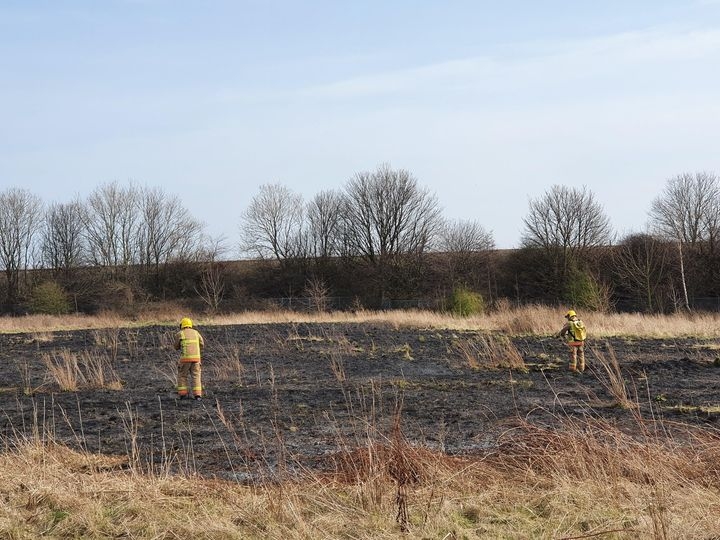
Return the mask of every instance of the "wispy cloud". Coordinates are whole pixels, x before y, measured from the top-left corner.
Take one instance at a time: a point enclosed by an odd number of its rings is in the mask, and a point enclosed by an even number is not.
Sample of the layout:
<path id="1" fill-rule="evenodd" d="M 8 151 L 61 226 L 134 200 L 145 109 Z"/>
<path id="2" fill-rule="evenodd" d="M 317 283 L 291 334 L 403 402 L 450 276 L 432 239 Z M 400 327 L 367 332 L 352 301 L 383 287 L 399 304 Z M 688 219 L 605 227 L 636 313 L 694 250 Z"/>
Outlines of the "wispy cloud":
<path id="1" fill-rule="evenodd" d="M 655 29 L 573 41 L 523 43 L 509 46 L 488 56 L 450 60 L 423 66 L 371 74 L 307 88 L 302 92 L 303 96 L 324 99 L 354 99 L 384 96 L 421 94 L 438 89 L 462 88 L 479 92 L 498 91 L 528 83 L 559 84 L 569 79 L 588 78 L 604 78 L 610 74 L 635 74 L 683 66 L 685 62 L 708 60 L 708 71 L 720 60 L 720 29 L 676 31 Z"/>

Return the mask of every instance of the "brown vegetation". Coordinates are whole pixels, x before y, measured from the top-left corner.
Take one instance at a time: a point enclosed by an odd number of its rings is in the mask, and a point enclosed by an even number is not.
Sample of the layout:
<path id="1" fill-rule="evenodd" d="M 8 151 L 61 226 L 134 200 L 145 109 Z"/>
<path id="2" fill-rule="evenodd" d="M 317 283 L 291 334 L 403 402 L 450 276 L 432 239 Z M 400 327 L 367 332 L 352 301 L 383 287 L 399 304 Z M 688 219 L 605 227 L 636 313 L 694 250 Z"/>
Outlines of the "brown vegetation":
<path id="1" fill-rule="evenodd" d="M 6 497 L 0 516 L 0 528 L 5 538 L 46 538 L 111 537 L 151 538 L 184 536 L 214 538 L 394 538 L 403 530 L 407 538 L 570 538 L 599 537 L 635 539 L 712 538 L 720 526 L 716 510 L 720 502 L 720 438 L 717 432 L 685 425 L 679 434 L 693 444 L 649 435 L 637 441 L 604 422 L 566 419 L 558 429 L 546 429 L 520 421 L 508 431 L 497 451 L 480 458 L 453 457 L 398 441 L 378 442 L 336 455 L 336 472 L 318 475 L 308 471 L 290 481 L 249 486 L 202 478 L 139 473 L 124 460 L 74 451 L 47 441 L 17 441 L 0 456 L 0 477 Z M 663 432 L 658 426 L 638 426 L 646 433 Z"/>
<path id="2" fill-rule="evenodd" d="M 482 314 L 464 317 L 429 310 L 368 310 L 352 311 L 300 312 L 287 310 L 255 311 L 212 315 L 188 312 L 176 305 L 139 311 L 136 317 L 129 320 L 115 313 L 105 313 L 98 315 L 68 315 L 64 316 L 34 315 L 20 317 L 0 316 L 0 333 L 34 332 L 39 333 L 55 330 L 97 329 L 104 333 L 119 332 L 119 328 L 136 328 L 151 324 L 175 326 L 182 317 L 189 316 L 200 324 L 218 326 L 238 324 L 292 323 L 305 322 L 317 323 L 324 322 L 348 323 L 359 322 L 374 322 L 388 325 L 393 328 L 416 327 L 480 330 L 486 332 L 500 332 L 506 335 L 549 335 L 556 332 L 561 325 L 566 309 L 535 305 L 529 305 L 516 308 L 508 306 Z M 580 312 L 581 317 L 591 329 L 593 337 L 626 336 L 661 338 L 684 337 L 711 338 L 720 337 L 720 315 L 712 312 L 686 313 L 681 312 L 669 315 L 630 313 Z"/>
<path id="3" fill-rule="evenodd" d="M 524 370 L 533 369 L 527 343 L 545 340 L 562 321 L 562 310 L 533 306 L 468 318 L 443 317 L 434 312 L 290 313 L 255 313 L 197 318 L 198 326 L 220 330 L 227 325 L 277 325 L 275 333 L 262 334 L 263 351 L 314 359 L 327 368 L 327 380 L 312 381 L 317 385 L 335 385 L 342 390 L 344 415 L 328 419 L 336 431 L 334 451 L 322 456 L 322 467 L 313 467 L 287 439 L 298 425 L 283 413 L 282 374 L 262 371 L 249 360 L 260 343 L 215 343 L 215 359 L 208 376 L 230 387 L 254 386 L 267 393 L 272 416 L 266 446 L 249 444 L 253 423 L 218 400 L 213 418 L 235 437 L 215 445 L 266 471 L 247 480 L 202 477 L 194 464 L 201 443 L 189 425 L 183 447 L 166 447 L 164 439 L 155 441 L 157 456 L 149 462 L 143 457 L 141 436 L 143 417 L 129 402 L 116 412 L 127 443 L 125 455 L 102 455 L 91 452 L 93 434 L 76 431 L 74 449 L 59 440 L 59 424 L 72 422 L 70 418 L 47 419 L 41 406 L 30 417 L 33 423 L 5 433 L 0 473 L 5 499 L 0 515 L 1 536 L 14 539 L 127 537 L 132 538 L 398 538 L 606 538 L 629 539 L 713 538 L 720 529 L 720 433 L 711 420 L 718 415 L 705 407 L 706 422 L 683 422 L 680 409 L 674 419 L 646 415 L 646 400 L 663 398 L 641 387 L 643 374 L 601 337 L 615 336 L 615 341 L 690 336 L 719 337 L 715 316 L 667 317 L 582 313 L 596 345 L 587 350 L 596 392 L 610 398 L 610 403 L 589 391 L 579 415 L 561 389 L 562 380 L 552 381 L 555 397 L 539 405 L 541 421 L 522 414 L 506 419 L 492 444 L 455 454 L 407 435 L 411 428 L 403 412 L 412 384 L 441 387 L 443 381 L 399 379 L 391 382 L 400 390 L 390 404 L 372 379 L 367 393 L 350 382 L 359 357 L 371 359 L 390 354 L 405 366 L 421 363 L 422 347 L 439 331 L 447 332 L 447 360 L 456 359 L 469 384 L 473 372 L 510 373 L 510 380 L 498 392 L 507 394 Z M 110 388 L 117 375 L 103 368 L 135 354 L 142 358 L 137 334 L 114 316 L 0 319 L 0 328 L 51 351 L 56 329 L 87 328 L 88 350 L 83 356 L 60 347 L 47 355 L 48 387 L 76 386 L 79 401 L 84 388 Z M 302 326 L 301 322 L 368 323 L 379 332 L 410 328 L 418 338 L 411 342 L 404 332 L 397 342 L 355 343 L 334 326 Z M 174 328 L 181 315 L 173 310 L 154 321 L 134 322 L 135 326 L 160 322 Z M 156 363 L 168 371 L 161 376 L 172 381 L 174 356 L 170 352 Z M 30 393 L 36 393 L 29 371 L 20 365 L 20 383 Z M 165 434 L 178 427 L 161 407 L 159 420 Z M 559 359 L 552 358 L 540 368 L 551 378 Z M 165 332 L 157 337 L 159 351 L 169 348 Z M 499 378 L 492 375 L 481 389 L 488 393 Z M 380 416 L 382 407 L 393 409 L 388 425 Z M 688 359 L 708 370 L 711 360 Z M 7 407 L 11 394 L 0 390 L 0 397 Z M 705 343 L 703 352 L 712 352 L 712 343 Z M 615 417 L 602 416 L 616 407 Z"/>

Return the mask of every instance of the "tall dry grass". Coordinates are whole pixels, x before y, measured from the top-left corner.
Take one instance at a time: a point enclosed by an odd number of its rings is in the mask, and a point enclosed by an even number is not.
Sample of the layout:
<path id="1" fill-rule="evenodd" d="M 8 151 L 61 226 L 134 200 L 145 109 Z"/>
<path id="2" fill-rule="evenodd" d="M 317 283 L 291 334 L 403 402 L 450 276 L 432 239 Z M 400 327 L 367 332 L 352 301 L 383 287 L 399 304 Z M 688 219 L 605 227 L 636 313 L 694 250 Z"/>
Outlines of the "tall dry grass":
<path id="1" fill-rule="evenodd" d="M 42 359 L 47 369 L 48 375 L 57 385 L 60 390 L 73 392 L 78 390 L 79 386 L 84 380 L 84 376 L 79 366 L 77 355 L 66 349 L 55 352 L 42 354 Z"/>
<path id="2" fill-rule="evenodd" d="M 598 365 L 601 369 L 601 373 L 596 375 L 600 382 L 614 399 L 617 406 L 626 409 L 631 409 L 637 406 L 637 396 L 633 397 L 628 390 L 626 382 L 622 373 L 618 359 L 612 346 L 608 342 L 605 345 L 607 353 L 596 347 L 591 349 L 594 359 L 593 363 Z"/>
<path id="3" fill-rule="evenodd" d="M 242 361 L 243 354 L 240 345 L 230 340 L 213 345 L 213 355 L 214 361 L 212 366 L 210 367 L 212 379 L 216 381 L 224 381 L 233 383 L 238 386 L 243 386 L 243 381 L 245 374 L 245 367 Z"/>
<path id="4" fill-rule="evenodd" d="M 506 336 L 489 334 L 490 335 L 464 339 L 460 338 L 454 342 L 454 346 L 467 367 L 476 370 L 483 368 L 506 368 L 524 371 L 526 367 L 522 354 Z"/>
<path id="5" fill-rule="evenodd" d="M 133 320 L 123 319 L 114 314 L 104 314 L 93 316 L 77 315 L 57 316 L 35 315 L 20 317 L 0 317 L 0 333 L 33 332 L 38 333 L 59 330 L 129 328 L 152 324 L 162 324 L 175 328 L 182 316 L 191 316 L 198 326 L 215 325 L 281 323 L 333 323 L 351 323 L 372 322 L 386 324 L 393 328 L 408 327 L 437 328 L 499 332 L 511 335 L 549 335 L 558 331 L 564 321 L 566 309 L 537 305 L 509 308 L 468 317 L 459 317 L 446 313 L 419 310 L 334 312 L 301 313 L 289 311 L 249 312 L 211 316 L 181 312 L 175 309 L 162 312 L 141 313 Z M 677 337 L 720 338 L 720 313 L 681 313 L 666 315 L 631 313 L 580 312 L 579 316 L 586 322 L 591 337 L 630 336 L 664 338 Z M 107 332 L 98 334 L 98 340 L 112 341 Z"/>
<path id="6" fill-rule="evenodd" d="M 143 469 L 131 447 L 124 458 L 95 455 L 30 438 L 18 440 L 0 456 L 0 482 L 3 486 L 4 503 L 0 509 L 0 535 L 5 538 L 219 538 L 282 539 L 351 538 L 361 539 L 418 538 L 458 539 L 519 538 L 710 539 L 720 530 L 720 436 L 717 431 L 675 424 L 672 430 L 641 429 L 631 437 L 608 422 L 587 418 L 560 418 L 554 427 L 539 426 L 519 419 L 508 425 L 495 448 L 474 456 L 452 456 L 408 443 L 399 431 L 384 438 L 371 437 L 366 446 L 342 449 L 328 460 L 334 465 L 322 473 L 304 470 L 286 481 L 246 484 L 188 475 L 151 474 Z M 131 409 L 125 415 L 129 432 L 134 429 Z"/>
<path id="7" fill-rule="evenodd" d="M 76 353 L 66 349 L 63 349 L 42 354 L 42 360 L 47 370 L 48 382 L 53 383 L 62 391 L 74 392 L 81 388 L 100 388 L 116 390 L 122 390 L 122 383 L 109 358 L 105 354 L 87 350 Z"/>

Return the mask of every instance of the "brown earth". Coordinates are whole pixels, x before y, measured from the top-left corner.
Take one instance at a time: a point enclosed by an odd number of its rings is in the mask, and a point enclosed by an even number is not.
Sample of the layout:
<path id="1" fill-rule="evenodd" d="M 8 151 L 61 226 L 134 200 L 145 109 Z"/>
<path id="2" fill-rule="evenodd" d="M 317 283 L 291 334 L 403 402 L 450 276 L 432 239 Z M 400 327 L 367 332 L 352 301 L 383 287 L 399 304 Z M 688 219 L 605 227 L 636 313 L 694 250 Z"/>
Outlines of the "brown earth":
<path id="1" fill-rule="evenodd" d="M 536 337 L 506 338 L 464 331 L 394 328 L 373 324 L 275 324 L 199 327 L 206 341 L 203 366 L 205 397 L 200 401 L 177 399 L 174 388 L 177 354 L 170 345 L 175 328 L 155 327 L 0 335 L 0 434 L 6 447 L 23 438 L 53 439 L 75 448 L 120 456 L 143 470 L 179 472 L 245 480 L 329 467 L 330 455 L 391 436 L 395 424 L 410 443 L 455 454 L 490 453 L 517 419 L 552 427 L 571 417 L 603 418 L 631 434 L 641 419 L 718 426 L 720 374 L 715 343 L 693 339 L 662 340 L 613 338 L 587 342 L 588 370 L 580 376 L 567 371 L 566 346 L 556 339 Z M 63 391 L 49 372 L 46 360 L 76 359 L 87 379 L 74 391 Z M 610 387 L 610 379 L 600 360 L 617 358 L 633 406 L 621 407 Z M 106 360 L 105 388 L 97 388 L 86 364 Z M 521 354 L 526 368 L 510 367 L 514 352 Z M 113 374 L 121 381 L 121 388 L 111 390 Z"/>

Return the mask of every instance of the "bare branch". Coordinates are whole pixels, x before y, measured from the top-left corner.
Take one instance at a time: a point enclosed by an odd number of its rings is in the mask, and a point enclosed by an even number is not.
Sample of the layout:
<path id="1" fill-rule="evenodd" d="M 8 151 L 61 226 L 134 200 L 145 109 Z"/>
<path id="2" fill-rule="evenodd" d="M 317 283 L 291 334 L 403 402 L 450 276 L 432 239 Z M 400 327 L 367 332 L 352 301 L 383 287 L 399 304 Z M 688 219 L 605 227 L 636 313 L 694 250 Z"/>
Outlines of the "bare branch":
<path id="1" fill-rule="evenodd" d="M 26 190 L 17 188 L 10 188 L 0 194 L 0 262 L 4 269 L 7 281 L 7 305 L 11 308 L 15 307 L 18 299 L 20 286 L 20 272 L 28 269 L 31 264 L 31 255 L 33 250 L 35 237 L 42 227 L 42 202 L 40 198 Z"/>
<path id="2" fill-rule="evenodd" d="M 278 260 L 291 259 L 302 254 L 302 244 L 303 206 L 302 197 L 279 184 L 267 184 L 260 187 L 260 192 L 252 200 L 250 205 L 241 217 L 242 251 L 254 253 L 262 258 L 273 257 Z"/>

